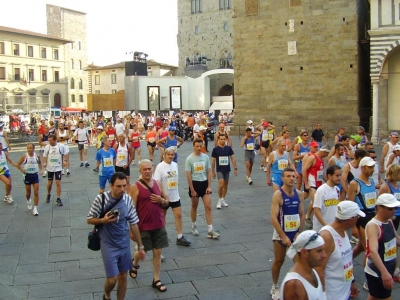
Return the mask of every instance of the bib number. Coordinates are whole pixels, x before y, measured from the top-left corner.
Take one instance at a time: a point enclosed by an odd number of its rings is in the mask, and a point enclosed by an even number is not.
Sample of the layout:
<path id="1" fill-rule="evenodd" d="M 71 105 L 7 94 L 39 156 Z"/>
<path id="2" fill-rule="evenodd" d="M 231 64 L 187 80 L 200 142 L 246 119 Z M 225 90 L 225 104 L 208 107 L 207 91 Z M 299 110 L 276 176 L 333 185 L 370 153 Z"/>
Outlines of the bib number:
<path id="1" fill-rule="evenodd" d="M 203 162 L 196 162 L 198 163 L 194 163 L 194 173 L 201 173 L 205 172 L 205 163 Z"/>
<path id="2" fill-rule="evenodd" d="M 254 150 L 254 143 L 248 143 L 247 146 L 247 150 Z"/>
<path id="3" fill-rule="evenodd" d="M 105 167 L 112 167 L 113 165 L 112 158 L 104 158 L 103 161 L 104 161 L 103 163 Z"/>
<path id="4" fill-rule="evenodd" d="M 317 171 L 317 181 L 322 181 L 323 179 L 323 171 L 321 170 L 319 171 Z"/>
<path id="5" fill-rule="evenodd" d="M 287 169 L 288 164 L 288 160 L 284 159 L 280 159 L 279 161 L 278 159 L 278 170 L 282 170 L 281 171 L 285 169 L 286 167 Z"/>
<path id="6" fill-rule="evenodd" d="M 297 231 L 300 225 L 300 219 L 299 214 L 295 214 L 297 215 L 285 215 L 284 218 L 284 231 L 286 232 L 290 232 Z"/>
<path id="7" fill-rule="evenodd" d="M 385 262 L 390 261 L 396 258 L 397 255 L 396 240 L 394 237 L 392 240 L 386 243 L 384 243 L 384 250 L 385 248 L 384 256 L 384 260 Z"/>
<path id="8" fill-rule="evenodd" d="M 176 177 L 170 177 L 172 178 L 168 178 L 167 185 L 169 190 L 172 190 L 177 189 L 178 185 Z"/>
<path id="9" fill-rule="evenodd" d="M 228 156 L 223 156 L 219 157 L 219 165 L 222 166 L 227 166 L 229 164 L 229 160 Z"/>
<path id="10" fill-rule="evenodd" d="M 115 139 L 115 135 L 114 134 L 110 134 L 109 137 L 112 141 L 113 140 Z"/>
<path id="11" fill-rule="evenodd" d="M 352 263 L 346 268 L 344 268 L 344 282 L 349 282 L 353 280 L 353 265 Z"/>
<path id="12" fill-rule="evenodd" d="M 370 209 L 375 207 L 376 197 L 376 192 L 372 192 L 368 193 L 365 193 L 365 204 L 368 209 Z"/>
<path id="13" fill-rule="evenodd" d="M 152 143 L 154 143 L 155 139 L 156 138 L 152 137 L 150 139 L 149 137 L 149 142 Z"/>

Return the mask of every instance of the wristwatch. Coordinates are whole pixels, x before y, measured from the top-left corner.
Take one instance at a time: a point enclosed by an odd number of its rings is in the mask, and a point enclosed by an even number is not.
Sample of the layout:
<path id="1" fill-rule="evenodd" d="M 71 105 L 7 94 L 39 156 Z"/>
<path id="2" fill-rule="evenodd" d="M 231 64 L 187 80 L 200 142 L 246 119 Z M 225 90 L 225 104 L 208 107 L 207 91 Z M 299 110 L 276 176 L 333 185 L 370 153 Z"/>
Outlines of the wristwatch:
<path id="1" fill-rule="evenodd" d="M 144 246 L 143 245 L 137 248 L 140 250 L 144 250 Z"/>

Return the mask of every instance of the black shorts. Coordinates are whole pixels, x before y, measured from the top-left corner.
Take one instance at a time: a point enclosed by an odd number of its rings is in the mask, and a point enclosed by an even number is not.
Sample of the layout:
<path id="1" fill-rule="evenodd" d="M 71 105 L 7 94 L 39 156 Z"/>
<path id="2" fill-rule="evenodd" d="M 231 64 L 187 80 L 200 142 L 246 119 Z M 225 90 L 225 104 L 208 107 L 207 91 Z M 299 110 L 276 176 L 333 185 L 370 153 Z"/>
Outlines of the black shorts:
<path id="1" fill-rule="evenodd" d="M 55 178 L 55 180 L 59 180 L 60 182 L 61 178 L 61 171 L 54 172 L 50 172 L 49 170 L 48 175 L 48 180 L 53 180 L 54 176 Z"/>
<path id="2" fill-rule="evenodd" d="M 38 173 L 34 173 L 36 174 L 25 174 L 24 179 L 24 181 L 23 179 L 25 185 L 30 185 L 34 184 L 39 183 L 39 177 Z"/>
<path id="3" fill-rule="evenodd" d="M 125 174 L 126 176 L 130 176 L 130 168 L 129 166 L 126 168 L 121 167 L 117 166 L 113 167 L 115 168 L 115 172 L 121 172 Z"/>
<path id="4" fill-rule="evenodd" d="M 84 150 L 84 146 L 88 144 L 78 144 L 78 150 Z"/>
<path id="5" fill-rule="evenodd" d="M 309 190 L 305 188 L 305 184 L 303 184 L 303 189 L 305 193 L 309 193 Z"/>
<path id="6" fill-rule="evenodd" d="M 269 148 L 270 142 L 270 140 L 266 140 L 268 141 L 263 141 L 261 142 L 261 146 L 265 148 Z"/>
<path id="7" fill-rule="evenodd" d="M 147 146 L 150 146 L 154 148 L 155 146 L 156 148 L 156 142 L 150 143 L 151 142 L 147 142 Z"/>
<path id="8" fill-rule="evenodd" d="M 162 227 L 164 228 L 154 230 L 142 231 L 140 233 L 143 246 L 145 251 L 150 251 L 153 249 L 160 249 L 165 248 L 169 246 L 168 237 L 165 227 Z"/>
<path id="9" fill-rule="evenodd" d="M 365 228 L 367 224 L 375 215 L 375 213 L 371 212 L 363 212 L 367 215 L 364 217 L 359 217 L 356 223 L 356 227 L 358 228 L 363 227 L 361 228 Z"/>
<path id="10" fill-rule="evenodd" d="M 198 197 L 203 197 L 206 193 L 206 191 L 208 187 L 208 180 L 204 181 L 193 181 L 193 187 L 196 192 Z M 189 187 L 189 193 L 188 191 L 189 197 L 192 197 L 191 192 Z M 193 197 L 195 197 L 194 195 Z"/>
<path id="11" fill-rule="evenodd" d="M 181 207 L 181 202 L 179 199 L 178 201 L 170 202 L 169 201 L 169 205 L 167 207 L 163 207 L 164 210 L 168 210 L 170 208 L 174 209 L 173 208 Z"/>
<path id="12" fill-rule="evenodd" d="M 367 281 L 370 295 L 378 299 L 385 299 L 390 297 L 392 291 L 385 288 L 381 277 L 375 277 L 369 274 L 365 273 L 365 274 Z"/>

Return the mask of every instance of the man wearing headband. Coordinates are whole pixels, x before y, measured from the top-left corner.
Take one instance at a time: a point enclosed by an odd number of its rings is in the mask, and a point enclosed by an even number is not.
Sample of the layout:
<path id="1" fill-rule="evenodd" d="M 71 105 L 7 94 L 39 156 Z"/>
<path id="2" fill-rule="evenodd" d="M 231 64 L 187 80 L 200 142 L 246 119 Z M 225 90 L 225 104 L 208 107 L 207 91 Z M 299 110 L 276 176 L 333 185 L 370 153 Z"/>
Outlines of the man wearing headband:
<path id="1" fill-rule="evenodd" d="M 359 217 L 365 217 L 365 215 L 359 208 L 355 202 L 346 200 L 339 203 L 336 207 L 335 220 L 331 223 L 323 227 L 319 233 L 325 242 L 324 250 L 327 255 L 320 266 L 316 268 L 323 284 L 327 299 L 344 300 L 348 300 L 351 291 L 351 298 L 357 298 L 359 291 L 355 283 L 353 273 L 353 254 L 351 245 L 346 231 L 355 225 Z"/>
<path id="2" fill-rule="evenodd" d="M 382 150 L 382 153 L 380 163 L 380 172 L 383 174 L 385 172 L 387 163 L 390 155 L 391 154 L 393 153 L 393 149 L 395 145 L 399 142 L 399 136 L 398 132 L 391 132 L 390 136 L 389 137 L 390 140 L 385 144 Z"/>
<path id="3" fill-rule="evenodd" d="M 304 194 L 295 188 L 296 173 L 294 169 L 290 168 L 285 168 L 282 173 L 283 186 L 275 192 L 272 198 L 271 211 L 271 222 L 274 227 L 274 231 L 272 236 L 274 248 L 274 261 L 271 269 L 273 284 L 270 292 L 273 300 L 279 299 L 280 295 L 278 282 L 280 270 L 285 260 L 286 249 L 292 244 L 296 237 L 302 229 L 304 224 Z"/>
<path id="4" fill-rule="evenodd" d="M 319 275 L 313 268 L 320 266 L 326 257 L 326 254 L 324 250 L 324 239 L 316 232 L 312 230 L 307 230 L 299 234 L 294 242 L 290 247 L 286 253 L 289 258 L 292 259 L 296 256 L 294 265 L 286 275 L 283 281 L 281 289 L 280 300 L 307 299 L 311 300 L 316 299 L 325 299 L 323 288 Z"/>
<path id="5" fill-rule="evenodd" d="M 367 247 L 366 253 L 367 261 L 364 271 L 367 279 L 369 290 L 369 300 L 382 299 L 392 299 L 391 295 L 391 291 L 394 285 L 392 277 L 395 271 L 397 255 L 397 249 L 400 245 L 400 237 L 395 230 L 393 224 L 392 219 L 395 212 L 395 208 L 400 206 L 400 202 L 391 194 L 381 194 L 376 201 L 376 216 L 370 220 L 366 226 L 365 231 L 366 231 Z"/>

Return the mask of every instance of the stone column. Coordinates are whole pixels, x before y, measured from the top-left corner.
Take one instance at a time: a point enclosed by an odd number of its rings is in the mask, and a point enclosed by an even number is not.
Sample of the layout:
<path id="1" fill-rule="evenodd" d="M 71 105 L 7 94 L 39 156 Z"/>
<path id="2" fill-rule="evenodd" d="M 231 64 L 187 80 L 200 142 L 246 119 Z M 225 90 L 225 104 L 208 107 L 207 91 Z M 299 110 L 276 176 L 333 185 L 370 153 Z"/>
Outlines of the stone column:
<path id="1" fill-rule="evenodd" d="M 375 79 L 372 83 L 373 87 L 373 108 L 372 115 L 373 113 L 372 124 L 372 132 L 371 140 L 374 144 L 378 144 L 379 142 L 379 129 L 378 124 L 379 104 L 379 81 Z"/>

